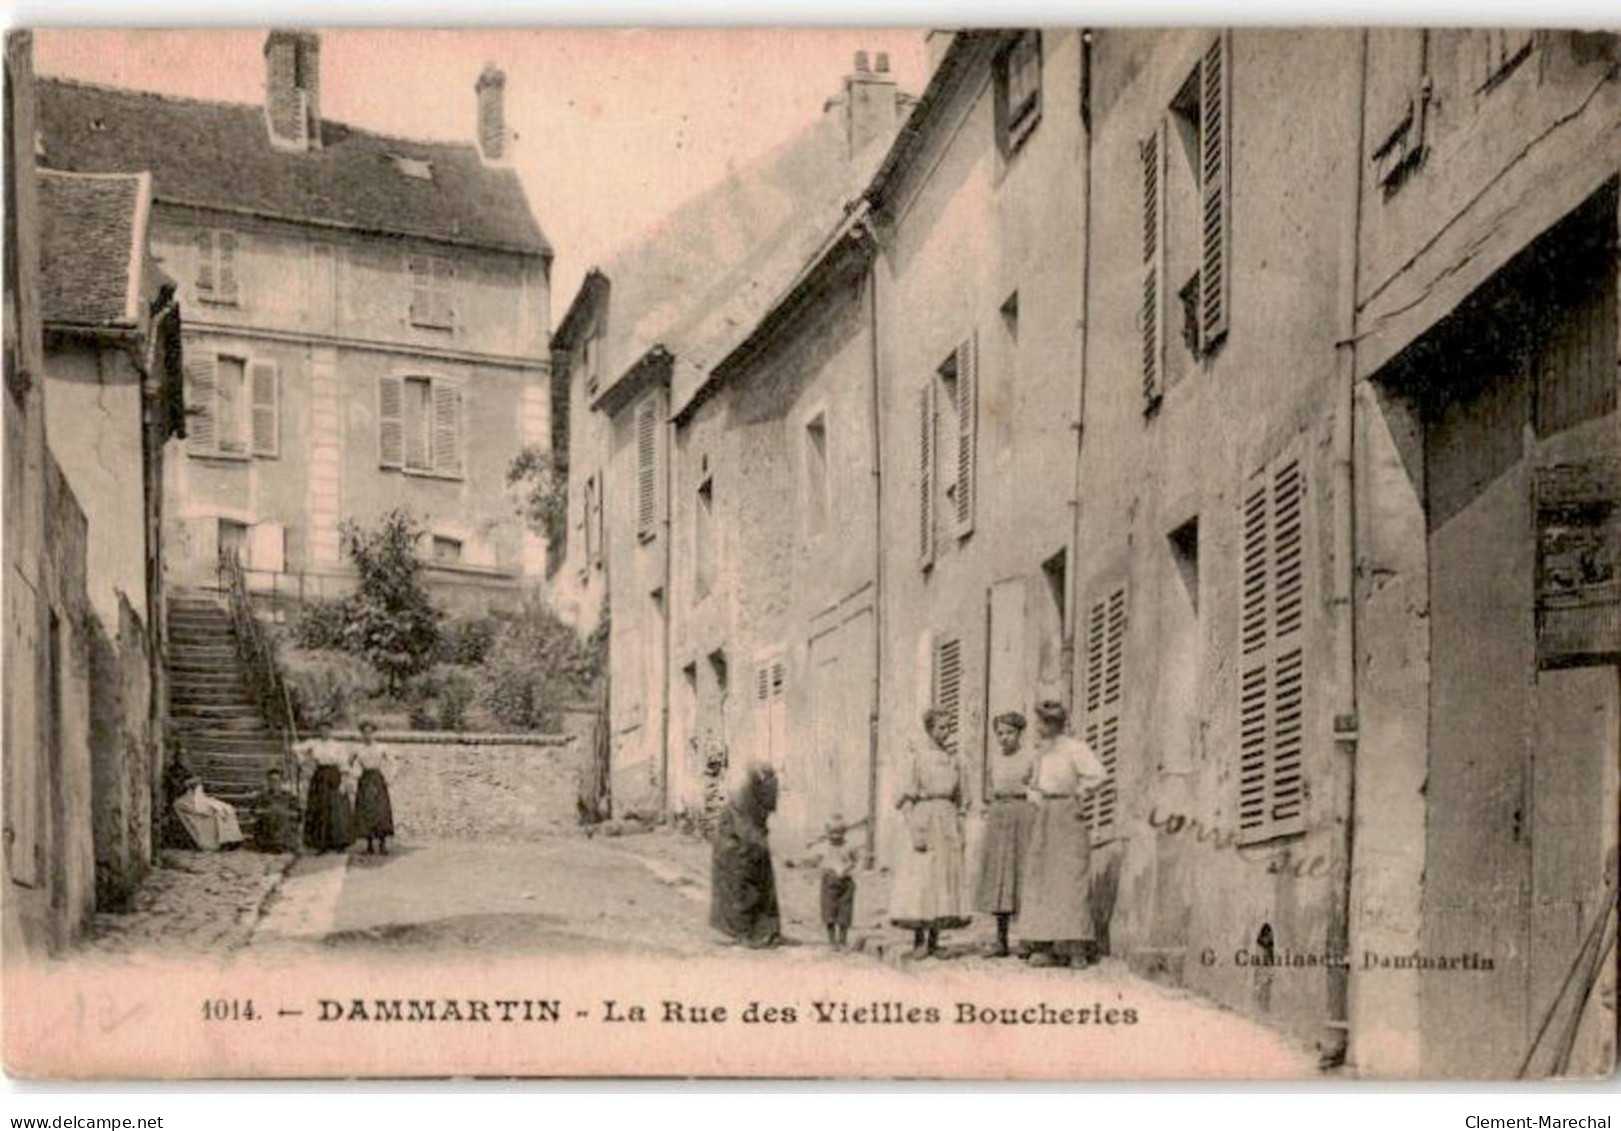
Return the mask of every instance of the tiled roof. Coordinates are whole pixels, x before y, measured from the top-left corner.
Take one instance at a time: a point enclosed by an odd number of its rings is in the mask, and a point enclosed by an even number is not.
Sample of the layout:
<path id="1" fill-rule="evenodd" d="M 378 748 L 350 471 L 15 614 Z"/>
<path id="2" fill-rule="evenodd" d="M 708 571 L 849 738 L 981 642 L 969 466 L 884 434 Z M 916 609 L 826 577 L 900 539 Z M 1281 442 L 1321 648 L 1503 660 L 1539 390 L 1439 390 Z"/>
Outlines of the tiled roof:
<path id="1" fill-rule="evenodd" d="M 145 262 L 146 177 L 139 175 L 78 175 L 41 170 L 37 178 L 41 217 L 41 305 L 44 322 L 97 327 L 133 326 L 137 322 L 140 274 Z"/>
<path id="2" fill-rule="evenodd" d="M 548 255 L 551 250 L 531 211 L 515 171 L 485 164 L 474 146 L 393 138 L 330 121 L 323 122 L 321 148 L 301 153 L 272 147 L 262 106 L 201 101 L 42 77 L 37 84 L 43 167 L 80 172 L 151 172 L 155 201 L 246 212 L 264 216 Z M 427 163 L 429 178 L 409 174 L 415 163 Z"/>

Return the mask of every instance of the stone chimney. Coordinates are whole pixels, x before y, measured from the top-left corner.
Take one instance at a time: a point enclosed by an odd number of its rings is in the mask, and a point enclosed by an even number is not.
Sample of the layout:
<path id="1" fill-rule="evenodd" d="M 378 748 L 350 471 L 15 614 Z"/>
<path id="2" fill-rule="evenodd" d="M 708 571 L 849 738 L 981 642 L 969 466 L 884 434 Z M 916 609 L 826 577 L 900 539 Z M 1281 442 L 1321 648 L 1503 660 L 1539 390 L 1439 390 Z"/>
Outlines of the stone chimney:
<path id="1" fill-rule="evenodd" d="M 889 56 L 884 52 L 877 53 L 875 61 L 869 62 L 868 51 L 856 51 L 852 71 L 845 79 L 844 101 L 848 154 L 853 157 L 878 138 L 890 136 L 896 126 L 898 101 L 896 84 L 890 73 Z"/>
<path id="2" fill-rule="evenodd" d="M 506 159 L 508 141 L 504 110 L 504 90 L 506 78 L 505 73 L 492 63 L 486 65 L 475 83 L 477 110 L 477 131 L 479 151 L 486 162 L 500 162 Z"/>
<path id="3" fill-rule="evenodd" d="M 320 46 L 319 37 L 315 32 L 274 28 L 265 41 L 266 79 L 265 111 L 271 141 L 276 147 L 302 151 L 321 148 L 319 61 Z"/>

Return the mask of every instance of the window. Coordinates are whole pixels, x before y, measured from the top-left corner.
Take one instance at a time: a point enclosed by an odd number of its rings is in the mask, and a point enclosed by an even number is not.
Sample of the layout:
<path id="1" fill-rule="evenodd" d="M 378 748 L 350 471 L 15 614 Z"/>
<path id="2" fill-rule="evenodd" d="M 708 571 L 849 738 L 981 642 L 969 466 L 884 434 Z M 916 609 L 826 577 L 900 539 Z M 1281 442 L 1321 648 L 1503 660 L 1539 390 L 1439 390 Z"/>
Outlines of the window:
<path id="1" fill-rule="evenodd" d="M 713 476 L 705 478 L 697 489 L 694 522 L 694 548 L 695 586 L 696 596 L 700 600 L 707 596 L 713 587 L 716 565 L 716 528 L 713 510 Z"/>
<path id="2" fill-rule="evenodd" d="M 1166 315 L 1167 292 L 1172 286 L 1182 312 L 1181 338 L 1193 358 L 1209 356 L 1226 336 L 1229 324 L 1231 257 L 1230 116 L 1230 35 L 1219 33 L 1152 133 L 1140 141 L 1142 244 L 1142 302 L 1139 314 L 1142 359 L 1141 378 L 1146 412 L 1156 408 L 1167 386 Z M 1187 162 L 1169 160 L 1172 149 L 1181 151 Z"/>
<path id="3" fill-rule="evenodd" d="M 657 402 L 649 398 L 640 404 L 636 411 L 637 493 L 637 523 L 638 537 L 644 541 L 649 540 L 656 534 L 657 507 L 656 503 L 658 435 Z"/>
<path id="4" fill-rule="evenodd" d="M 814 537 L 819 535 L 826 529 L 829 503 L 828 461 L 826 413 L 818 413 L 805 425 L 804 460 L 806 514 L 806 526 L 808 534 Z"/>
<path id="5" fill-rule="evenodd" d="M 220 229 L 204 229 L 196 233 L 197 259 L 197 271 L 195 279 L 195 290 L 200 301 L 222 304 L 236 304 L 239 298 L 236 256 L 239 238 L 233 231 Z"/>
<path id="6" fill-rule="evenodd" d="M 408 472 L 459 477 L 463 471 L 463 399 L 459 386 L 443 378 L 419 376 L 379 378 L 379 460 L 381 467 L 401 469 Z"/>
<path id="7" fill-rule="evenodd" d="M 1124 651 L 1126 636 L 1126 592 L 1123 586 L 1110 587 L 1088 606 L 1085 619 L 1085 651 L 1086 687 L 1082 713 L 1084 738 L 1101 760 L 1106 778 L 1083 802 L 1083 815 L 1089 823 L 1094 841 L 1107 840 L 1117 832 L 1118 766 L 1123 713 Z"/>
<path id="8" fill-rule="evenodd" d="M 593 395 L 599 390 L 602 364 L 602 334 L 599 327 L 587 337 L 582 345 L 582 363 L 587 393 Z"/>
<path id="9" fill-rule="evenodd" d="M 432 559 L 435 564 L 448 565 L 460 564 L 463 559 L 463 542 L 459 539 L 435 534 L 432 538 Z"/>
<path id="10" fill-rule="evenodd" d="M 193 351 L 185 356 L 188 451 L 194 456 L 236 458 L 277 458 L 279 454 L 279 373 L 275 362 Z"/>
<path id="11" fill-rule="evenodd" d="M 766 764 L 780 768 L 787 753 L 786 732 L 786 663 L 779 655 L 763 659 L 756 667 L 753 691 L 756 713 L 757 738 L 756 747 Z"/>
<path id="12" fill-rule="evenodd" d="M 926 570 L 934 564 L 937 536 L 937 512 L 935 503 L 936 455 L 938 429 L 935 382 L 931 379 L 924 382 L 919 391 L 918 413 L 920 426 L 919 461 L 919 567 Z"/>
<path id="13" fill-rule="evenodd" d="M 1252 843 L 1303 831 L 1306 788 L 1304 776 L 1304 721 L 1306 682 L 1304 639 L 1305 591 L 1305 473 L 1298 458 L 1283 458 L 1251 479 L 1241 500 L 1241 561 L 1239 703 L 1239 832 L 1242 841 Z"/>
<path id="14" fill-rule="evenodd" d="M 602 524 L 602 507 L 603 483 L 601 473 L 586 477 L 583 491 L 580 522 L 583 537 L 584 555 L 581 569 L 582 579 L 589 570 L 602 568 L 604 548 Z"/>
<path id="15" fill-rule="evenodd" d="M 1475 34 L 1479 41 L 1483 78 L 1478 87 L 1483 91 L 1493 89 L 1500 84 L 1528 58 L 1535 45 L 1535 30 L 1528 28 L 1482 29 Z"/>
<path id="16" fill-rule="evenodd" d="M 959 752 L 964 692 L 963 650 L 961 639 L 955 636 L 938 639 L 935 643 L 933 654 L 932 689 L 932 705 L 945 713 L 950 731 L 945 746 L 954 753 Z"/>
<path id="17" fill-rule="evenodd" d="M 410 323 L 415 326 L 438 329 L 452 329 L 454 324 L 454 311 L 451 300 L 455 268 L 450 261 L 441 257 L 421 255 L 407 256 L 407 269 L 410 285 Z"/>
<path id="18" fill-rule="evenodd" d="M 934 562 L 939 519 L 938 512 L 942 505 L 952 522 L 952 531 L 958 539 L 970 535 L 974 526 L 978 444 L 978 338 L 976 332 L 958 346 L 921 390 L 918 407 L 920 436 L 919 453 L 920 567 L 928 569 Z M 943 499 L 937 499 L 941 433 L 951 438 Z"/>
<path id="19" fill-rule="evenodd" d="M 995 67 L 997 130 L 998 143 L 1004 157 L 1011 157 L 1026 141 L 1039 120 L 1041 109 L 1041 39 L 1039 30 L 1027 29 L 1001 54 Z"/>

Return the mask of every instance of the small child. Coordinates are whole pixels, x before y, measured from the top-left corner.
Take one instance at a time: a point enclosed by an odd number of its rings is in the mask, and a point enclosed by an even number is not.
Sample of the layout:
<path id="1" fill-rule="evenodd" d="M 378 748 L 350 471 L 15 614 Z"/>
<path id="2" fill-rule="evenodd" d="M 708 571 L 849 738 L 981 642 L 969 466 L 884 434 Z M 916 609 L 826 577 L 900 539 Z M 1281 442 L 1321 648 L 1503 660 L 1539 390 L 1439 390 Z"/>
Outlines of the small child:
<path id="1" fill-rule="evenodd" d="M 821 915 L 827 931 L 830 946 L 840 951 L 847 945 L 849 928 L 852 922 L 856 883 L 854 875 L 857 865 L 856 851 L 846 844 L 846 834 L 853 826 L 846 826 L 841 814 L 833 814 L 823 835 L 828 849 L 820 855 L 821 875 Z"/>

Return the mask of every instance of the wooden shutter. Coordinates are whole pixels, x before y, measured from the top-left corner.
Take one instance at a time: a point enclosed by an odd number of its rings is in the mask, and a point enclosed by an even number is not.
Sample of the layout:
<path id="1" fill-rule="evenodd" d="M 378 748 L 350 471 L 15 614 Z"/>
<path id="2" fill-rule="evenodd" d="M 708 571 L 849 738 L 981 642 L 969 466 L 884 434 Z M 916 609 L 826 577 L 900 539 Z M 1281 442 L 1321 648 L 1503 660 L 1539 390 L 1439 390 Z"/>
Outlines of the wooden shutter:
<path id="1" fill-rule="evenodd" d="M 242 359 L 228 356 L 216 358 L 215 377 L 215 437 L 217 450 L 221 453 L 242 456 L 250 454 L 250 446 L 245 433 L 245 403 L 248 399 L 246 362 Z"/>
<path id="2" fill-rule="evenodd" d="M 189 451 L 198 454 L 213 454 L 217 452 L 216 358 L 213 354 L 199 349 L 185 353 L 187 432 Z"/>
<path id="3" fill-rule="evenodd" d="M 379 378 L 378 389 L 379 423 L 379 462 L 382 467 L 401 468 L 404 463 L 403 382 L 400 377 L 384 376 Z"/>
<path id="4" fill-rule="evenodd" d="M 950 725 L 950 735 L 946 746 L 955 753 L 961 746 L 963 679 L 963 652 L 960 638 L 952 637 L 939 640 L 935 646 L 933 681 L 933 706 L 945 713 Z"/>
<path id="5" fill-rule="evenodd" d="M 447 259 L 435 258 L 431 261 L 433 284 L 433 309 L 434 325 L 452 327 L 455 321 L 455 312 L 453 306 L 453 283 L 456 276 L 455 264 Z"/>
<path id="6" fill-rule="evenodd" d="M 936 423 L 934 379 L 930 377 L 920 389 L 918 410 L 920 428 L 919 457 L 919 563 L 921 568 L 929 568 L 934 562 L 936 537 L 935 480 L 936 459 L 935 455 Z"/>
<path id="7" fill-rule="evenodd" d="M 1253 478 L 1242 503 L 1242 579 L 1240 616 L 1239 791 L 1239 823 L 1241 839 L 1255 841 L 1300 831 L 1305 816 L 1304 743 L 1305 679 L 1304 650 L 1305 577 L 1304 472 L 1298 458 L 1287 458 Z"/>
<path id="8" fill-rule="evenodd" d="M 462 395 L 459 387 L 447 381 L 432 381 L 431 386 L 432 414 L 432 461 L 434 471 L 459 476 L 462 471 L 463 450 L 462 435 Z"/>
<path id="9" fill-rule="evenodd" d="M 413 324 L 427 324 L 429 312 L 427 308 L 429 291 L 431 280 L 431 268 L 425 256 L 408 255 L 406 262 L 409 289 L 409 321 Z"/>
<path id="10" fill-rule="evenodd" d="M 431 383 L 423 378 L 411 377 L 404 380 L 402 414 L 404 445 L 404 467 L 409 470 L 432 470 L 432 423 L 433 413 Z"/>
<path id="11" fill-rule="evenodd" d="M 197 269 L 195 286 L 199 294 L 204 297 L 212 297 L 215 287 L 215 246 L 214 233 L 210 230 L 201 230 L 196 233 Z"/>
<path id="12" fill-rule="evenodd" d="M 604 495 L 606 490 L 605 473 L 599 471 L 596 480 L 596 489 L 592 497 L 592 512 L 589 520 L 594 523 L 593 548 L 593 564 L 601 566 L 604 558 L 605 550 L 605 533 L 603 521 L 604 509 Z"/>
<path id="13" fill-rule="evenodd" d="M 218 258 L 217 262 L 216 297 L 224 301 L 236 301 L 238 294 L 238 278 L 236 258 L 238 240 L 234 232 L 222 230 L 216 233 Z"/>
<path id="14" fill-rule="evenodd" d="M 1089 605 L 1086 618 L 1086 687 L 1083 735 L 1104 766 L 1105 778 L 1082 803 L 1082 811 L 1095 841 L 1110 838 L 1117 832 L 1118 768 L 1123 715 L 1124 655 L 1127 621 L 1126 589 L 1122 586 L 1111 588 Z"/>
<path id="15" fill-rule="evenodd" d="M 1142 298 L 1140 313 L 1142 386 L 1146 412 L 1157 406 L 1164 392 L 1165 345 L 1164 340 L 1164 271 L 1165 217 L 1164 182 L 1166 154 L 1166 125 L 1162 119 L 1158 129 L 1139 144 L 1142 173 L 1142 245 L 1143 249 Z"/>
<path id="16" fill-rule="evenodd" d="M 252 453 L 256 456 L 275 458 L 279 456 L 279 384 L 277 366 L 271 361 L 254 361 L 249 366 L 249 383 L 251 387 Z"/>
<path id="17" fill-rule="evenodd" d="M 978 384 L 977 361 L 977 331 L 958 347 L 956 355 L 956 379 L 958 430 L 955 505 L 956 534 L 960 537 L 970 533 L 974 526 L 977 467 L 977 424 Z"/>
<path id="18" fill-rule="evenodd" d="M 1229 322 L 1231 258 L 1231 164 L 1230 33 L 1221 32 L 1206 53 L 1200 68 L 1200 180 L 1202 203 L 1202 256 L 1200 266 L 1200 352 L 1208 352 L 1227 334 Z"/>
<path id="19" fill-rule="evenodd" d="M 654 401 L 646 400 L 638 407 L 636 420 L 637 436 L 637 499 L 638 533 L 640 537 L 649 538 L 655 533 L 656 509 L 656 486 L 657 424 Z"/>

